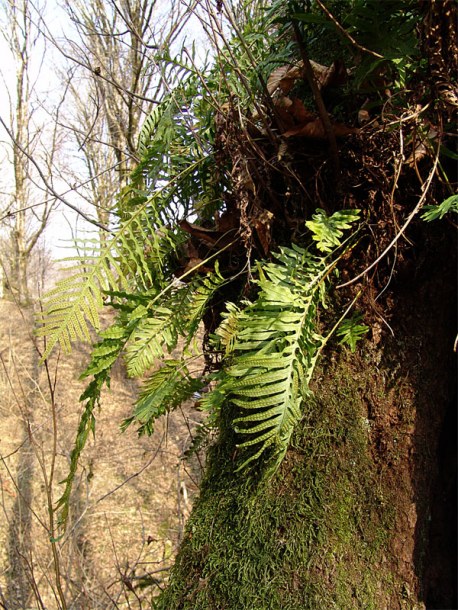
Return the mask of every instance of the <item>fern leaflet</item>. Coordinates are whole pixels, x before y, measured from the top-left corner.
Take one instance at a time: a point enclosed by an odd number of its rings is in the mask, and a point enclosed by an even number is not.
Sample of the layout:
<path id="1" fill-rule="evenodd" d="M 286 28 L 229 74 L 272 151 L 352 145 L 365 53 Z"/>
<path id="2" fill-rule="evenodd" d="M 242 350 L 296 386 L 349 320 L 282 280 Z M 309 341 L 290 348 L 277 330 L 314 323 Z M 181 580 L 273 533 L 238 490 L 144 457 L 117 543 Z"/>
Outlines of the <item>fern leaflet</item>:
<path id="1" fill-rule="evenodd" d="M 204 311 L 209 300 L 224 281 L 216 266 L 215 272 L 207 274 L 203 279 L 198 278 L 171 291 L 161 300 L 148 307 L 140 306 L 136 311 L 140 310 L 139 315 L 140 320 L 130 337 L 126 350 L 126 360 L 128 373 L 132 376 L 139 376 L 153 366 L 157 360 L 162 359 L 165 351 L 169 353 L 176 348 L 180 336 L 184 338 L 183 352 L 190 345 L 196 333 Z"/>
<path id="2" fill-rule="evenodd" d="M 138 430 L 139 434 L 152 434 L 155 420 L 165 413 L 178 407 L 186 400 L 192 397 L 205 384 L 202 380 L 191 375 L 184 360 L 166 360 L 161 368 L 151 374 L 143 386 L 140 396 L 135 405 L 134 415 L 123 422 L 124 429 L 134 421 L 140 422 L 140 426 Z"/>

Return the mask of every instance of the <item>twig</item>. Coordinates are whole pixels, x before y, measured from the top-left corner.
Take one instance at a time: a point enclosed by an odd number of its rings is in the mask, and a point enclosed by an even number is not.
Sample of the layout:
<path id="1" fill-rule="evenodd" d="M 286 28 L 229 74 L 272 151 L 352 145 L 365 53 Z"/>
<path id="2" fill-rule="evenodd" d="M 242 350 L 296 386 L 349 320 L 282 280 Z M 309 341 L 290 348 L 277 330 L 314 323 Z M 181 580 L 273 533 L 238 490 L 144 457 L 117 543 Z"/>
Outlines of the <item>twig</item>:
<path id="1" fill-rule="evenodd" d="M 63 203 L 63 204 L 72 209 L 90 223 L 107 232 L 111 232 L 108 227 L 89 217 L 82 211 L 59 194 L 48 181 L 37 161 L 17 142 L 12 132 L 2 118 L 0 116 L 0 122 L 8 134 L 14 146 L 18 148 L 29 160 L 36 168 L 47 190 L 57 199 Z"/>
<path id="2" fill-rule="evenodd" d="M 327 8 L 320 0 L 316 0 L 316 2 L 320 8 L 345 38 L 346 38 L 359 50 L 380 59 L 384 59 L 384 57 L 378 53 L 367 48 L 359 44 L 348 32 L 337 20 Z"/>
<path id="3" fill-rule="evenodd" d="M 340 173 L 338 151 L 337 143 L 334 131 L 320 91 L 316 79 L 312 66 L 308 57 L 307 52 L 300 33 L 297 23 L 293 21 L 293 27 L 296 40 L 304 66 L 305 74 L 309 85 L 311 89 L 318 112 L 328 139 L 330 148 L 332 165 L 336 179 L 338 179 Z"/>

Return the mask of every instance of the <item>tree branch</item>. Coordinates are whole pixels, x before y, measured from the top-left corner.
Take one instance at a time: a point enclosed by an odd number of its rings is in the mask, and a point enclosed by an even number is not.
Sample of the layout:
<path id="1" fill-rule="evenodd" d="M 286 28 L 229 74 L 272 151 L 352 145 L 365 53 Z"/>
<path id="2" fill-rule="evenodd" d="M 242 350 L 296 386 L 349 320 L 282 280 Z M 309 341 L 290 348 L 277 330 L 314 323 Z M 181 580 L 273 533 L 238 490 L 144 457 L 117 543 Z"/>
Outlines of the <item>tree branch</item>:
<path id="1" fill-rule="evenodd" d="M 74 211 L 88 222 L 107 232 L 111 232 L 110 229 L 97 221 L 91 218 L 82 211 L 59 194 L 48 181 L 44 173 L 37 162 L 35 160 L 16 140 L 13 134 L 1 116 L 0 117 L 0 121 L 13 143 L 21 152 L 35 167 L 46 188 L 55 198 Z"/>

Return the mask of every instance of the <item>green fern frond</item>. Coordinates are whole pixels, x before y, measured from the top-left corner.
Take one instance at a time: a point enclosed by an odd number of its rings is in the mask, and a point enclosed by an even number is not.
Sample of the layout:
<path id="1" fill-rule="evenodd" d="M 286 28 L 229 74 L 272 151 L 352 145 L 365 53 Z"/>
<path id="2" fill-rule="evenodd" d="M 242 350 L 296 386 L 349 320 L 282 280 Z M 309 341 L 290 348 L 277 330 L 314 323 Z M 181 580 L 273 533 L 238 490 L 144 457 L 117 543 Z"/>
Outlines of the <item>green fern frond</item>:
<path id="1" fill-rule="evenodd" d="M 359 210 L 344 210 L 336 212 L 331 216 L 328 216 L 324 210 L 317 209 L 311 220 L 305 223 L 307 227 L 312 233 L 313 240 L 317 242 L 316 247 L 323 252 L 330 252 L 340 245 L 344 230 L 350 229 L 352 223 L 359 219 L 360 214 Z"/>
<path id="2" fill-rule="evenodd" d="M 442 219 L 446 214 L 451 213 L 458 213 L 458 195 L 452 195 L 446 199 L 439 205 L 430 205 L 424 206 L 424 211 L 420 218 L 429 222 L 438 219 Z"/>
<path id="3" fill-rule="evenodd" d="M 277 257 L 277 262 L 260 265 L 258 283 L 260 290 L 256 301 L 238 313 L 236 333 L 227 332 L 228 324 L 234 312 L 230 312 L 217 334 L 226 341 L 226 346 L 233 344 L 232 363 L 225 371 L 215 391 L 220 398 L 224 397 L 241 409 L 242 414 L 234 419 L 234 427 L 238 434 L 251 437 L 240 443 L 239 447 L 257 449 L 243 463 L 240 468 L 259 458 L 266 450 L 271 449 L 275 464 L 279 464 L 286 450 L 294 427 L 301 415 L 301 403 L 309 393 L 308 386 L 323 340 L 316 330 L 316 314 L 318 305 L 322 302 L 321 286 L 335 263 L 329 263 L 325 257 L 315 257 L 305 250 L 295 247 L 294 249 L 282 248 Z M 214 398 L 209 397 L 205 400 L 211 405 Z"/>
<path id="4" fill-rule="evenodd" d="M 80 397 L 81 402 L 86 401 L 80 420 L 75 443 L 70 456 L 70 467 L 68 476 L 61 482 L 65 484 L 64 492 L 57 502 L 56 509 L 60 511 L 59 524 L 65 528 L 68 517 L 70 498 L 80 456 L 85 446 L 90 433 L 95 433 L 95 423 L 94 410 L 100 403 L 101 392 L 104 385 L 109 386 L 111 366 L 119 357 L 130 334 L 130 327 L 126 324 L 127 316 L 123 311 L 111 327 L 100 333 L 101 341 L 94 347 L 89 364 L 81 375 L 80 380 L 93 375 L 93 378 Z"/>
<path id="5" fill-rule="evenodd" d="M 91 327 L 99 329 L 99 312 L 103 304 L 105 293 L 121 291 L 147 291 L 152 287 L 165 288 L 172 280 L 173 269 L 169 269 L 170 257 L 183 239 L 183 233 L 176 227 L 178 214 L 182 216 L 198 207 L 202 209 L 217 202 L 213 175 L 211 171 L 212 157 L 208 140 L 211 136 L 211 130 L 205 129 L 206 135 L 196 139 L 192 125 L 194 120 L 192 109 L 203 87 L 195 75 L 164 99 L 148 121 L 141 136 L 145 155 L 131 176 L 130 183 L 123 193 L 118 226 L 106 238 L 102 245 L 96 240 L 90 240 L 80 245 L 81 256 L 65 259 L 74 265 L 67 270 L 67 277 L 57 283 L 56 287 L 44 297 L 43 312 L 39 317 L 39 334 L 48 337 L 45 359 L 58 342 L 67 353 L 75 340 L 89 341 Z"/>
<path id="6" fill-rule="evenodd" d="M 197 331 L 205 309 L 212 296 L 225 280 L 218 271 L 217 265 L 214 273 L 207 274 L 204 278 L 198 278 L 167 293 L 164 298 L 156 302 L 149 308 L 143 307 L 140 321 L 132 333 L 126 348 L 126 360 L 128 373 L 132 376 L 140 376 L 155 364 L 158 359 L 162 359 L 166 352 L 171 353 L 177 346 L 179 337 L 183 337 L 184 344 L 182 349 L 185 350 L 191 343 Z"/>
<path id="7" fill-rule="evenodd" d="M 132 334 L 128 345 L 126 349 L 126 357 L 127 371 L 130 376 L 140 376 L 152 366 L 157 359 L 161 359 L 164 355 L 164 349 L 170 353 L 177 345 L 178 337 L 177 327 L 174 323 L 175 319 L 175 312 L 165 307 L 155 307 L 151 314 L 155 317 L 149 317 L 147 308 L 144 308 L 146 316 L 141 318 L 139 323 Z"/>
<path id="8" fill-rule="evenodd" d="M 66 352 L 70 351 L 72 342 L 77 340 L 90 341 L 90 334 L 88 324 L 97 329 L 99 328 L 99 311 L 103 305 L 103 291 L 116 288 L 117 284 L 113 281 L 113 274 L 109 266 L 110 257 L 103 256 L 98 246 L 100 254 L 98 258 L 89 255 L 83 259 L 75 257 L 65 260 L 80 263 L 68 271 L 69 275 L 57 283 L 56 287 L 45 295 L 43 302 L 43 313 L 38 315 L 40 326 L 37 331 L 40 336 L 47 336 L 47 347 L 42 359 L 47 358 L 56 344 L 60 343 L 61 348 Z"/>
<path id="9" fill-rule="evenodd" d="M 234 303 L 227 303 L 226 310 L 222 315 L 223 319 L 221 323 L 212 338 L 215 343 L 224 348 L 226 356 L 234 350 L 234 345 L 238 330 L 238 323 L 241 312 L 239 308 Z"/>
<path id="10" fill-rule="evenodd" d="M 135 406 L 134 416 L 123 422 L 124 429 L 134 421 L 140 422 L 139 434 L 152 433 L 155 420 L 167 412 L 176 408 L 200 390 L 205 383 L 201 379 L 192 377 L 185 362 L 181 360 L 166 360 L 160 369 L 152 373 L 144 384 Z"/>
<path id="11" fill-rule="evenodd" d="M 101 390 L 104 384 L 109 383 L 108 370 L 104 370 L 95 376 L 93 380 L 84 391 L 80 398 L 81 401 L 87 400 L 79 424 L 75 444 L 70 455 L 70 467 L 68 476 L 60 483 L 65 484 L 64 491 L 56 504 L 55 510 L 59 512 L 59 525 L 65 529 L 68 518 L 70 502 L 70 498 L 80 456 L 85 446 L 90 433 L 95 434 L 95 421 L 94 410 L 99 405 Z"/>
<path id="12" fill-rule="evenodd" d="M 329 338 L 321 335 L 317 325 L 317 312 L 319 307 L 325 307 L 326 283 L 340 256 L 333 250 L 341 246 L 343 231 L 359 218 L 358 212 L 349 211 L 339 212 L 330 217 L 318 210 L 311 228 L 319 249 L 332 254 L 317 256 L 299 247 L 283 248 L 275 255 L 276 261 L 258 265 L 258 293 L 256 301 L 239 310 L 231 304 L 215 336 L 216 344 L 225 348 L 228 365 L 219 374 L 216 386 L 203 402 L 206 409 L 213 411 L 221 407 L 227 400 L 241 410 L 241 414 L 233 419 L 235 432 L 248 440 L 242 440 L 238 447 L 252 450 L 239 468 L 243 468 L 268 451 L 272 460 L 271 473 L 278 467 L 287 449 L 292 432 L 302 413 L 301 405 L 311 396 L 309 384 L 320 353 Z M 339 319 L 332 332 L 340 325 Z"/>
<path id="13" fill-rule="evenodd" d="M 43 312 L 38 315 L 38 335 L 47 337 L 47 347 L 42 359 L 47 358 L 57 343 L 68 353 L 71 349 L 72 341 L 90 341 L 90 327 L 100 329 L 99 312 L 103 305 L 105 293 L 127 290 L 132 286 L 137 290 L 147 291 L 153 286 L 164 287 L 168 282 L 164 276 L 164 266 L 169 255 L 176 247 L 178 241 L 172 232 L 163 225 L 159 212 L 164 195 L 164 188 L 126 214 L 113 234 L 102 245 L 94 240 L 79 244 L 80 256 L 63 259 L 73 265 L 66 269 L 67 277 L 59 281 L 43 298 Z"/>
<path id="14" fill-rule="evenodd" d="M 355 313 L 351 318 L 343 320 L 340 324 L 335 334 L 340 338 L 339 343 L 343 345 L 348 345 L 352 353 L 355 353 L 357 341 L 360 341 L 369 330 L 368 326 L 361 323 L 362 317 L 360 313 Z"/>
<path id="15" fill-rule="evenodd" d="M 96 377 L 105 371 L 109 371 L 114 363 L 119 357 L 124 348 L 131 331 L 131 327 L 122 321 L 126 316 L 120 315 L 115 323 L 106 330 L 100 333 L 101 341 L 95 345 L 91 353 L 91 358 L 89 364 L 79 378 L 84 379 L 90 376 Z M 84 393 L 80 401 L 85 399 Z"/>

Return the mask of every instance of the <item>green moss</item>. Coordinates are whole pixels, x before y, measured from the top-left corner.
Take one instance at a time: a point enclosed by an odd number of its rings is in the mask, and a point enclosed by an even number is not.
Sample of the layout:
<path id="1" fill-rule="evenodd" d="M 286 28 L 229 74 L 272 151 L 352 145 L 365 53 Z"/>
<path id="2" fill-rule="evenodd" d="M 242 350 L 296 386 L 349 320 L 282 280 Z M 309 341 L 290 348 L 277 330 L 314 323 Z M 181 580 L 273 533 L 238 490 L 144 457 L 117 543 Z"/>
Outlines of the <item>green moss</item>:
<path id="1" fill-rule="evenodd" d="M 309 404 L 282 467 L 270 482 L 234 470 L 233 451 L 235 440 L 224 422 L 222 437 L 210 456 L 207 476 L 187 527 L 187 532 L 172 574 L 170 585 L 157 603 L 157 610 L 264 610 L 379 609 L 385 592 L 393 589 L 390 573 L 384 569 L 382 560 L 389 537 L 390 524 L 393 518 L 386 491 L 379 488 L 368 441 L 369 428 L 359 390 L 344 357 L 339 365 L 328 367 L 320 389 L 320 399 Z"/>

